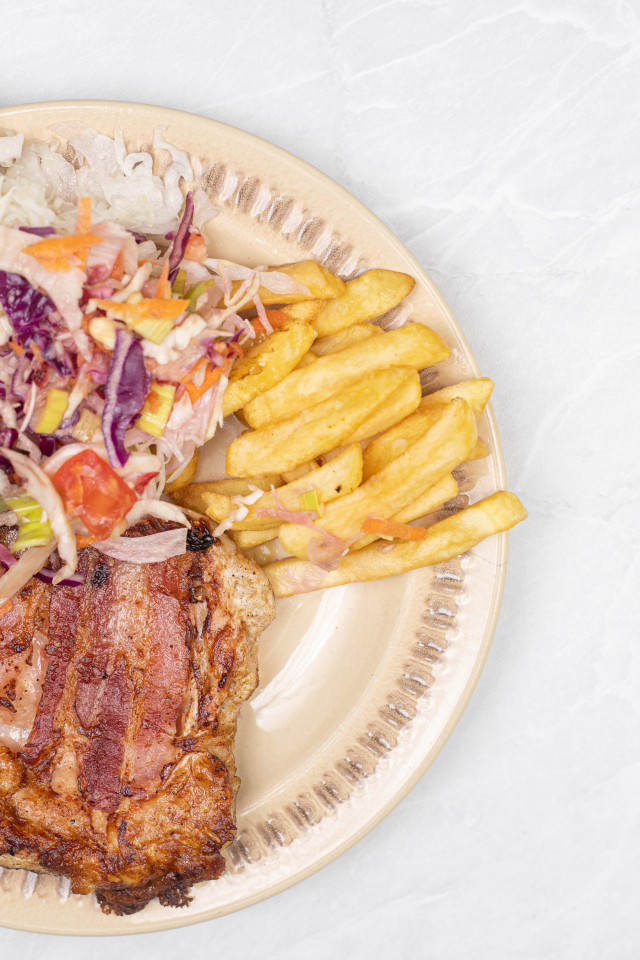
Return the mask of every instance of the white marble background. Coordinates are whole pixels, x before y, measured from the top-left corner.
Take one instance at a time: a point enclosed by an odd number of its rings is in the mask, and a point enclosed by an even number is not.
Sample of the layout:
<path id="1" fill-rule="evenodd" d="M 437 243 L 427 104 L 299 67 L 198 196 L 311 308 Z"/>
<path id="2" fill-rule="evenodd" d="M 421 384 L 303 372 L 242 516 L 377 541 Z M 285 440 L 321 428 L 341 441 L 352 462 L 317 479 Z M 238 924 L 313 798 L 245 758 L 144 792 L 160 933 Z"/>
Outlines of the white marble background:
<path id="1" fill-rule="evenodd" d="M 131 951 L 141 960 L 181 956 L 292 960 L 335 958 L 459 960 L 635 960 L 640 952 L 639 867 L 639 505 L 638 406 L 640 346 L 638 299 L 640 172 L 640 4 L 635 0 L 291 0 L 155 0 L 25 0 L 1 4 L 0 104 L 83 97 L 131 100 L 168 105 L 226 121 L 286 147 L 338 180 L 386 221 L 430 272 L 460 319 L 483 368 L 497 383 L 494 401 L 503 435 L 510 485 L 530 509 L 530 520 L 513 533 L 505 601 L 492 652 L 471 704 L 445 750 L 412 794 L 368 838 L 322 872 L 274 899 L 209 924 L 123 941 L 84 941 L 0 931 L 2 958 L 105 958 Z"/>

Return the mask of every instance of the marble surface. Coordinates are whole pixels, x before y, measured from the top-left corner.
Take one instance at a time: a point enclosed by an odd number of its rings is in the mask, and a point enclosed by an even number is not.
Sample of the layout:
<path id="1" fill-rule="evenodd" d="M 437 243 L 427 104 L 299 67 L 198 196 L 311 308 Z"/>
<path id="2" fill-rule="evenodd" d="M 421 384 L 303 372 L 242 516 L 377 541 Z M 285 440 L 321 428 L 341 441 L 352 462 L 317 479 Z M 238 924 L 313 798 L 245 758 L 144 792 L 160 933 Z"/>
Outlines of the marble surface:
<path id="1" fill-rule="evenodd" d="M 493 649 L 471 704 L 440 758 L 406 800 L 369 837 L 314 877 L 268 902 L 208 924 L 113 944 L 0 931 L 1 956 L 74 960 L 132 948 L 141 960 L 187 955 L 315 960 L 323 957 L 452 960 L 633 960 L 640 944 L 638 818 L 640 721 L 638 623 L 640 464 L 637 431 L 640 352 L 637 275 L 640 252 L 639 3 L 620 0 L 280 0 L 273 4 L 252 0 L 110 1 L 24 2 L 2 7 L 5 42 L 0 63 L 0 104 L 83 97 L 138 100 L 193 111 L 244 128 L 289 149 L 338 180 L 388 223 L 429 271 L 461 321 L 484 371 L 498 384 L 494 395 L 511 485 L 531 511 L 529 521 L 513 532 L 505 599 Z"/>

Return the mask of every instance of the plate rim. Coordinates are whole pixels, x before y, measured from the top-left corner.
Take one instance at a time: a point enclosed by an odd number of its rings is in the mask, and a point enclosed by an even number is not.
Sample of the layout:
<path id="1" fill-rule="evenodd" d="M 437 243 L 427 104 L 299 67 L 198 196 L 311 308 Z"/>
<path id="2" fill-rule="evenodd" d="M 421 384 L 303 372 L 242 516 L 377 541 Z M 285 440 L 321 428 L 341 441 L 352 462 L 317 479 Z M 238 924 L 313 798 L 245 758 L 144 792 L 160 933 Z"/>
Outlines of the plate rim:
<path id="1" fill-rule="evenodd" d="M 226 904 L 219 910 L 212 908 L 192 916 L 188 913 L 172 915 L 166 922 L 155 920 L 128 931 L 112 931 L 61 930 L 47 924 L 27 923 L 14 923 L 0 916 L 0 927 L 28 932 L 62 936 L 124 936 L 149 933 L 189 926 L 234 913 L 268 899 L 297 884 L 337 859 L 382 822 L 407 796 L 437 758 L 453 732 L 469 703 L 485 665 L 497 626 L 505 587 L 509 537 L 508 532 L 497 534 L 498 558 L 491 601 L 477 654 L 466 682 L 444 726 L 435 742 L 390 798 L 357 829 L 325 854 L 271 885 L 268 890 L 256 891 L 236 903 Z M 0 121 L 6 126 L 11 117 L 53 110 L 68 110 L 88 108 L 122 110 L 148 109 L 162 113 L 170 123 L 171 116 L 203 122 L 247 143 L 256 145 L 302 170 L 331 189 L 400 253 L 416 276 L 433 295 L 447 320 L 455 330 L 468 358 L 470 371 L 475 376 L 481 376 L 479 365 L 463 329 L 440 290 L 425 269 L 395 233 L 372 211 L 346 188 L 312 164 L 271 141 L 220 120 L 176 108 L 136 101 L 89 99 L 82 98 L 25 103 L 0 108 Z M 490 401 L 485 411 L 489 422 L 494 448 L 495 469 L 501 489 L 506 489 L 506 469 L 501 439 L 494 410 Z"/>

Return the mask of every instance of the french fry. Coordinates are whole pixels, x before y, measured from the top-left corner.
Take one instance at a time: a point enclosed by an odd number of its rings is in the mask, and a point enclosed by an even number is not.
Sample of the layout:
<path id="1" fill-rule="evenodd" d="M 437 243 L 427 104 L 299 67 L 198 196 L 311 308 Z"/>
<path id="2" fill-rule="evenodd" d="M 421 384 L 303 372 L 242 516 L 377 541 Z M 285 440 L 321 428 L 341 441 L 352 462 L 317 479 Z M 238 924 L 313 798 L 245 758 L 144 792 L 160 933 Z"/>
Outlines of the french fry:
<path id="1" fill-rule="evenodd" d="M 349 438 L 346 442 L 359 442 L 384 431 L 416 410 L 420 402 L 421 392 L 420 376 L 416 370 L 412 370 L 397 390 L 366 419 Z"/>
<path id="2" fill-rule="evenodd" d="M 191 504 L 185 502 L 181 504 L 204 514 L 206 507 L 203 501 L 196 501 L 201 492 L 210 492 L 220 494 L 228 497 L 250 495 L 252 491 L 249 484 L 265 491 L 269 491 L 272 485 L 277 488 L 282 486 L 283 481 L 279 475 L 272 476 L 250 476 L 245 479 L 224 479 L 213 481 L 190 484 L 188 489 L 190 493 L 181 494 L 182 497 L 188 496 L 193 500 Z M 200 502 L 203 506 L 197 506 L 196 502 Z"/>
<path id="3" fill-rule="evenodd" d="M 179 475 L 172 481 L 165 484 L 163 493 L 172 493 L 181 488 L 191 483 L 195 476 L 198 462 L 197 451 L 194 451 L 193 455 Z"/>
<path id="4" fill-rule="evenodd" d="M 467 459 L 467 461 L 482 459 L 490 455 L 490 449 L 484 440 L 478 438 L 474 447 Z"/>
<path id="5" fill-rule="evenodd" d="M 401 302 L 412 291 L 416 281 L 407 274 L 381 269 L 373 269 L 346 283 L 346 288 L 342 295 L 327 303 L 313 321 L 320 337 L 334 334 L 346 327 L 371 320 L 387 312 Z"/>
<path id="6" fill-rule="evenodd" d="M 309 293 L 275 293 L 260 285 L 258 295 L 264 306 L 275 304 L 291 304 L 306 301 L 310 299 L 329 299 L 341 296 L 345 289 L 344 282 L 312 259 L 298 262 L 269 267 L 268 272 L 276 271 L 287 274 L 307 288 Z M 232 292 L 235 293 L 241 283 L 237 281 L 232 284 Z M 248 309 L 253 305 L 250 301 L 243 309 Z"/>
<path id="7" fill-rule="evenodd" d="M 451 474 L 447 474 L 438 482 L 426 490 L 414 500 L 395 514 L 391 519 L 397 522 L 407 523 L 425 516 L 433 512 L 458 494 L 458 485 Z M 376 534 L 367 534 L 353 544 L 352 550 L 359 550 L 378 539 Z"/>
<path id="8" fill-rule="evenodd" d="M 302 369 L 312 363 L 316 362 L 318 358 L 310 351 L 302 356 L 300 360 L 293 369 L 295 370 Z"/>
<path id="9" fill-rule="evenodd" d="M 275 562 L 264 567 L 269 578 L 276 597 L 285 597 L 314 590 L 361 581 L 375 580 L 453 559 L 469 550 L 487 537 L 510 529 L 527 516 L 527 511 L 513 493 L 501 491 L 433 525 L 424 540 L 416 542 L 393 541 L 393 550 L 381 554 L 377 543 L 345 556 L 340 561 L 337 569 L 326 573 L 311 563 L 294 559 Z"/>
<path id="10" fill-rule="evenodd" d="M 214 494 L 225 499 L 219 502 L 225 509 L 230 503 L 230 496 L 246 496 L 252 493 L 249 483 L 265 491 L 269 491 L 272 485 L 278 489 L 282 484 L 282 479 L 278 476 L 271 477 L 249 477 L 245 479 L 226 479 L 215 481 L 193 483 L 172 492 L 172 498 L 180 505 L 206 515 L 210 501 L 208 496 Z M 223 512 L 222 519 L 229 514 Z"/>
<path id="11" fill-rule="evenodd" d="M 290 470 L 340 445 L 376 407 L 395 391 L 407 374 L 406 366 L 372 372 L 337 393 L 329 399 L 285 420 L 260 430 L 247 431 L 231 442 L 226 452 L 226 472 L 233 476 L 246 476 L 253 472 L 278 473 Z M 307 369 L 311 372 L 322 360 Z"/>
<path id="12" fill-rule="evenodd" d="M 475 416 L 479 416 L 483 411 L 490 396 L 494 384 L 487 378 L 481 378 L 444 388 L 423 398 L 417 410 L 405 419 L 388 429 L 367 446 L 364 453 L 364 474 L 365 480 L 382 469 L 396 457 L 402 453 L 424 433 L 435 422 L 446 405 L 455 397 L 459 396 L 468 402 Z"/>
<path id="13" fill-rule="evenodd" d="M 279 488 L 275 497 L 272 491 L 267 492 L 254 503 L 248 506 L 248 513 L 243 519 L 234 522 L 232 530 L 261 530 L 279 527 L 282 522 L 281 518 L 260 516 L 259 511 L 266 509 L 277 509 L 280 503 L 288 511 L 301 511 L 299 497 L 306 491 L 315 489 L 319 504 L 327 503 L 356 489 L 361 481 L 362 469 L 362 454 L 359 444 L 353 444 L 344 449 L 342 453 L 324 466 Z M 175 498 L 179 504 L 205 514 L 218 523 L 228 518 L 237 507 L 229 495 L 224 495 L 213 488 L 214 484 L 201 483 L 192 485 L 177 492 Z"/>
<path id="14" fill-rule="evenodd" d="M 234 363 L 229 375 L 229 382 L 223 398 L 223 413 L 225 417 L 244 406 L 257 395 L 270 389 L 287 375 L 307 353 L 316 337 L 316 333 L 311 325 L 302 321 L 287 320 L 283 325 L 261 343 L 249 350 L 246 356 Z"/>
<path id="15" fill-rule="evenodd" d="M 278 312 L 282 313 L 286 318 L 294 320 L 302 320 L 309 323 L 313 320 L 328 301 L 324 299 L 317 299 L 303 301 L 282 306 Z"/>
<path id="16" fill-rule="evenodd" d="M 227 531 L 228 535 L 240 550 L 247 550 L 273 540 L 277 538 L 277 527 L 260 531 L 246 530 L 235 530 L 231 529 Z"/>
<path id="17" fill-rule="evenodd" d="M 274 387 L 252 400 L 243 410 L 247 422 L 256 429 L 287 419 L 317 403 L 321 403 L 349 384 L 376 370 L 401 366 L 421 369 L 446 359 L 451 352 L 438 334 L 422 324 L 410 324 L 379 337 L 375 336 L 320 359 L 305 369 L 294 371 Z"/>
<path id="18" fill-rule="evenodd" d="M 331 354 L 376 335 L 382 335 L 384 332 L 381 327 L 371 324 L 356 324 L 333 335 L 317 339 L 310 349 L 312 353 L 319 357 Z"/>
<path id="19" fill-rule="evenodd" d="M 494 385 L 490 378 L 482 377 L 448 386 L 423 397 L 420 406 L 426 408 L 448 402 L 457 397 L 461 397 L 468 402 L 476 417 L 480 416 L 484 410 L 490 398 Z"/>
<path id="20" fill-rule="evenodd" d="M 319 469 L 319 464 L 314 460 L 302 464 L 290 471 L 283 472 L 282 476 L 285 482 L 289 483 L 302 477 L 306 476 L 310 473 Z"/>
<path id="21" fill-rule="evenodd" d="M 401 455 L 390 462 L 383 470 L 371 477 L 352 493 L 328 505 L 322 517 L 314 525 L 316 530 L 297 524 L 286 523 L 281 526 L 279 535 L 282 546 L 289 553 L 302 559 L 307 559 L 307 547 L 312 536 L 322 540 L 322 531 L 348 542 L 359 539 L 363 522 L 370 513 L 386 518 L 392 517 L 440 480 L 469 455 L 477 438 L 476 420 L 468 404 L 463 399 L 455 399 L 445 408 L 431 428 Z"/>

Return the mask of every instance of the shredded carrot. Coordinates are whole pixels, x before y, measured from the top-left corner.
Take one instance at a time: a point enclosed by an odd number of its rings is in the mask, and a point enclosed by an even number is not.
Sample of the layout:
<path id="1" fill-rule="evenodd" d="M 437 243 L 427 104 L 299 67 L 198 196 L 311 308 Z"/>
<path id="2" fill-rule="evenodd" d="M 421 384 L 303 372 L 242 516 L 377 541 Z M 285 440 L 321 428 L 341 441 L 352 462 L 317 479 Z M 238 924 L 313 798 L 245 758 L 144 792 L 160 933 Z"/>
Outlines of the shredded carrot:
<path id="1" fill-rule="evenodd" d="M 266 309 L 265 312 L 268 320 L 274 330 L 278 329 L 280 327 L 287 321 L 288 317 L 283 311 L 277 310 L 270 310 Z"/>
<path id="2" fill-rule="evenodd" d="M 157 285 L 155 293 L 155 299 L 160 300 L 166 299 L 165 294 L 165 290 L 169 272 L 169 262 L 167 259 L 163 266 Z"/>
<path id="3" fill-rule="evenodd" d="M 85 196 L 78 199 L 78 214 L 76 224 L 76 235 L 88 234 L 90 233 L 91 225 L 91 197 Z"/>
<path id="4" fill-rule="evenodd" d="M 191 381 L 196 374 L 202 367 L 207 365 L 208 362 L 206 357 L 201 357 L 196 363 L 183 377 L 179 378 L 176 382 L 183 383 L 183 384 Z"/>
<path id="5" fill-rule="evenodd" d="M 76 538 L 77 548 L 81 549 L 88 546 L 97 540 L 96 536 L 88 535 L 76 534 Z"/>
<path id="6" fill-rule="evenodd" d="M 24 348 L 18 344 L 15 340 L 11 339 L 6 343 L 15 354 L 22 355 L 24 352 Z"/>
<path id="7" fill-rule="evenodd" d="M 244 351 L 242 346 L 238 342 L 229 342 L 226 355 L 231 359 L 244 357 Z"/>
<path id="8" fill-rule="evenodd" d="M 124 274 L 123 259 L 123 252 L 124 251 L 120 250 L 114 263 L 110 276 L 110 278 L 118 281 L 122 280 Z"/>
<path id="9" fill-rule="evenodd" d="M 361 529 L 361 533 L 372 533 L 391 538 L 417 541 L 426 538 L 428 531 L 423 528 L 417 527 L 391 520 L 386 520 L 380 517 L 373 515 L 369 515 L 362 524 Z"/>
<path id="10" fill-rule="evenodd" d="M 147 258 L 146 259 L 142 259 L 138 261 L 138 267 L 139 267 L 147 263 L 151 263 L 151 264 L 156 266 L 161 264 L 161 261 L 153 259 Z"/>
<path id="11" fill-rule="evenodd" d="M 201 262 L 205 260 L 207 256 L 206 242 L 203 236 L 198 233 L 191 233 L 184 252 L 184 257 L 197 262 Z"/>
<path id="12" fill-rule="evenodd" d="M 71 266 L 69 260 L 65 257 L 56 257 L 54 258 L 50 258 L 39 261 L 47 272 L 65 272 L 70 270 Z"/>
<path id="13" fill-rule="evenodd" d="M 30 340 L 29 346 L 34 355 L 34 356 L 39 363 L 44 363 L 45 361 L 43 356 L 41 350 L 38 345 L 34 340 Z"/>
<path id="14" fill-rule="evenodd" d="M 186 383 L 185 386 L 192 404 L 196 402 L 209 388 L 221 378 L 223 374 L 227 372 L 227 367 L 218 366 L 214 368 L 206 371 L 202 384 L 197 386 L 191 382 Z"/>
<path id="15" fill-rule="evenodd" d="M 189 300 L 173 299 L 145 298 L 141 302 L 133 304 L 127 303 L 119 303 L 109 300 L 96 299 L 94 302 L 97 307 L 108 312 L 112 316 L 118 319 L 133 323 L 148 319 L 176 319 L 188 308 Z"/>
<path id="16" fill-rule="evenodd" d="M 86 262 L 89 250 L 92 246 L 104 242 L 102 238 L 90 233 L 84 233 L 80 235 L 46 238 L 22 249 L 23 253 L 33 257 L 49 272 L 57 271 L 61 272 L 70 270 L 69 256 L 74 255 L 84 264 Z"/>
<path id="17" fill-rule="evenodd" d="M 13 601 L 9 598 L 0 608 L 0 618 L 12 610 L 13 606 Z"/>

